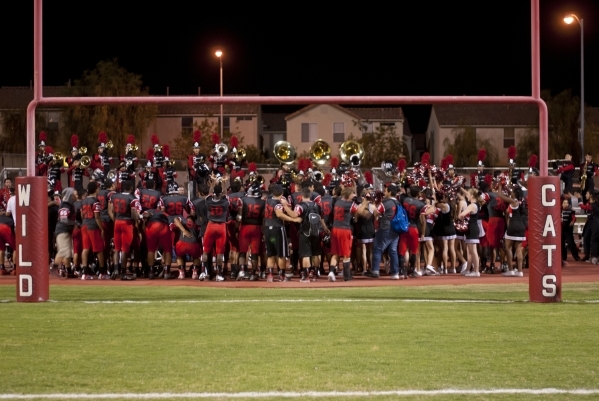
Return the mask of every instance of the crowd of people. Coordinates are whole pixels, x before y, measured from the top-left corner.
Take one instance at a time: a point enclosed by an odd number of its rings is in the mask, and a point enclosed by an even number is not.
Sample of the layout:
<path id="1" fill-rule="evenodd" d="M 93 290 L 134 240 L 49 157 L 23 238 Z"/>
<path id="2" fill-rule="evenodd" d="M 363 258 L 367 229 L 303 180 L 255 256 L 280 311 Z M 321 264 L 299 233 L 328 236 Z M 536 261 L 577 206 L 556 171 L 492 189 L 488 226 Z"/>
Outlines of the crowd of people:
<path id="1" fill-rule="evenodd" d="M 330 173 L 324 174 L 308 159 L 299 160 L 296 169 L 284 163 L 269 182 L 259 175 L 253 162 L 245 169 L 234 139 L 227 148 L 216 135 L 214 151 L 209 157 L 200 152 L 200 133 L 194 132 L 193 153 L 188 156 L 189 177 L 193 189 L 191 198 L 176 182 L 176 172 L 169 171 L 168 145 L 160 146 L 154 137 L 147 164 L 136 185 L 134 142 L 129 140 L 117 170 L 110 169 L 106 134 L 100 133 L 97 154 L 85 162 L 81 173 L 75 172 L 81 165 L 82 158 L 74 137 L 68 187 L 63 189 L 52 171 L 65 162 L 49 152 L 43 136 L 36 164 L 37 173 L 48 177 L 50 274 L 65 278 L 134 280 L 141 277 L 171 279 L 213 280 L 288 281 L 297 276 L 301 282 L 351 280 L 358 274 L 375 280 L 384 275 L 393 281 L 430 275 L 461 274 L 467 277 L 480 277 L 481 273 L 498 274 L 508 277 L 521 277 L 527 262 L 528 213 L 525 191 L 527 177 L 537 174 L 536 157 L 531 157 L 528 169 L 516 168 L 513 149 L 509 150 L 510 168 L 492 175 L 485 172 L 485 150 L 479 152 L 478 172 L 467 177 L 456 174 L 451 154 L 444 158 L 439 167 L 431 164 L 427 154 L 409 170 L 404 161 L 382 163 L 385 185 L 379 190 L 375 190 L 371 171 L 361 171 L 359 157 L 342 162 L 332 157 Z M 566 245 L 575 261 L 581 259 L 572 233 L 576 215 L 571 207 L 580 207 L 587 216 L 584 234 L 584 259 L 599 263 L 599 199 L 592 184 L 598 168 L 588 154 L 583 170 L 582 192 L 574 191 L 571 181 L 563 192 L 562 213 L 562 257 L 566 260 Z M 5 250 L 15 248 L 14 190 L 11 180 L 6 180 L 2 191 L 0 221 L 0 261 L 5 261 Z M 391 226 L 399 208 L 406 212 L 408 227 L 400 233 Z M 556 171 L 567 181 L 572 162 L 568 158 Z M 80 175 L 90 177 L 84 188 Z M 0 274 L 10 274 L 2 263 Z"/>

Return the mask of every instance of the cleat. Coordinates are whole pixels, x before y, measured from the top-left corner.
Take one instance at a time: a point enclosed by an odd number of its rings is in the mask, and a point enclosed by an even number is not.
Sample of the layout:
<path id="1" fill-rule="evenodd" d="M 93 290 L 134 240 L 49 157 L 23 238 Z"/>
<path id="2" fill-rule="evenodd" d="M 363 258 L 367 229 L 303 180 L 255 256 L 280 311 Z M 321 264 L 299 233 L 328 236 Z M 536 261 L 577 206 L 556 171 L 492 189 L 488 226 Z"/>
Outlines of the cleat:
<path id="1" fill-rule="evenodd" d="M 240 281 L 244 279 L 245 275 L 246 274 L 242 271 L 240 271 L 236 278 L 236 281 Z"/>
<path id="2" fill-rule="evenodd" d="M 203 272 L 199 275 L 199 281 L 204 281 L 206 278 L 206 274 L 207 273 Z"/>
<path id="3" fill-rule="evenodd" d="M 274 280 L 273 274 L 271 273 L 269 273 L 267 277 L 267 282 L 272 283 Z"/>
<path id="4" fill-rule="evenodd" d="M 221 282 L 225 281 L 225 280 L 224 276 L 223 276 L 219 274 L 217 274 L 215 278 L 216 283 L 217 282 Z"/>
<path id="5" fill-rule="evenodd" d="M 337 281 L 336 280 L 336 278 L 334 272 L 330 272 L 328 275 L 328 281 L 333 282 Z"/>
<path id="6" fill-rule="evenodd" d="M 469 272 L 464 276 L 469 277 L 480 277 L 480 273 L 475 271 L 471 271 L 473 272 Z"/>
<path id="7" fill-rule="evenodd" d="M 192 272 L 192 280 L 198 280 L 199 278 L 198 271 L 199 270 L 194 268 Z"/>
<path id="8" fill-rule="evenodd" d="M 179 273 L 178 278 L 180 280 L 185 279 L 185 270 L 183 269 L 179 269 Z"/>
<path id="9" fill-rule="evenodd" d="M 251 274 L 250 278 L 248 279 L 251 281 L 259 281 L 259 277 L 260 278 L 258 274 Z"/>

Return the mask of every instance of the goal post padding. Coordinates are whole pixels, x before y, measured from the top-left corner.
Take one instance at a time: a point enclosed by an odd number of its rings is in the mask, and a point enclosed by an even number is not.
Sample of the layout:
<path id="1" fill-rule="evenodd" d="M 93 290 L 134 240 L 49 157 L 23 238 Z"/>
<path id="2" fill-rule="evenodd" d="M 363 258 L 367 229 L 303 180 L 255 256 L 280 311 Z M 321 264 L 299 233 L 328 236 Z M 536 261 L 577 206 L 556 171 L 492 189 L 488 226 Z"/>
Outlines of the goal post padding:
<path id="1" fill-rule="evenodd" d="M 48 269 L 49 263 L 48 218 L 48 188 L 47 177 L 16 177 L 16 228 L 15 232 L 17 251 L 16 259 L 17 269 L 17 302 L 41 302 L 49 300 L 49 274 Z"/>
<path id="2" fill-rule="evenodd" d="M 528 181 L 528 210 L 529 228 L 528 232 L 529 272 L 529 298 L 531 302 L 561 302 L 562 289 L 561 271 L 562 263 L 561 236 L 561 204 L 560 181 L 558 177 L 531 177 Z"/>

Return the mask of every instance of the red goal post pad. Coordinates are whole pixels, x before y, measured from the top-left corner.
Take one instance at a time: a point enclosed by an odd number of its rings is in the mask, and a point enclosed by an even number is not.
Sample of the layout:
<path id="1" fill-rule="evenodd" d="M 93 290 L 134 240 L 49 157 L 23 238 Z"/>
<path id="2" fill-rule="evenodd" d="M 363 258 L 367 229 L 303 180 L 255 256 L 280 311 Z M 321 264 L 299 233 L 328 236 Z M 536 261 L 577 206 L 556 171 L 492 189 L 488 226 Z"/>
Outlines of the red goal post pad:
<path id="1" fill-rule="evenodd" d="M 17 252 L 17 284 L 16 289 L 18 302 L 43 302 L 49 300 L 49 280 L 48 219 L 48 186 L 46 177 L 16 177 L 16 224 L 15 229 Z"/>
<path id="2" fill-rule="evenodd" d="M 528 182 L 529 236 L 528 240 L 529 252 L 529 301 L 534 302 L 560 302 L 562 285 L 561 274 L 562 257 L 561 252 L 561 198 L 559 177 L 531 177 Z"/>

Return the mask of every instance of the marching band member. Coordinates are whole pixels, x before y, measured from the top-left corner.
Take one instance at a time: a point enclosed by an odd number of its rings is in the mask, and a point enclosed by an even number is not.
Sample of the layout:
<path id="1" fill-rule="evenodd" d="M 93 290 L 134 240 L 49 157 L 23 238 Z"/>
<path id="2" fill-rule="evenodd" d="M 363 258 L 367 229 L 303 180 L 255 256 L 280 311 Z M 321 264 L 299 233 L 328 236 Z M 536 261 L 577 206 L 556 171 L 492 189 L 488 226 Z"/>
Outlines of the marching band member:
<path id="1" fill-rule="evenodd" d="M 74 157 L 67 173 L 70 174 L 71 179 L 70 186 L 74 188 L 79 192 L 83 192 L 83 177 L 85 176 L 89 177 L 90 175 L 87 167 L 82 166 L 80 154 L 79 157 Z"/>
<path id="2" fill-rule="evenodd" d="M 104 172 L 104 177 L 108 176 L 108 172 L 110 171 L 110 163 L 113 159 L 108 154 L 108 145 L 113 146 L 108 143 L 108 137 L 104 131 L 101 131 L 98 135 L 98 152 L 92 157 L 92 161 L 91 166 L 94 170 L 98 168 Z"/>
<path id="3" fill-rule="evenodd" d="M 130 133 L 127 138 L 125 149 L 125 154 L 120 156 L 120 160 L 125 162 L 125 166 L 129 173 L 129 174 L 134 173 L 137 166 L 136 165 L 138 159 L 135 154 L 137 146 L 134 145 L 135 141 L 135 136 Z"/>
<path id="4" fill-rule="evenodd" d="M 155 133 L 151 137 L 151 141 L 153 145 L 153 155 L 152 160 L 154 171 L 158 178 L 156 180 L 156 186 L 160 191 L 164 186 L 162 180 L 165 164 L 165 156 L 163 152 L 163 148 L 160 144 L 159 138 Z M 167 190 L 166 186 L 164 189 Z"/>
<path id="5" fill-rule="evenodd" d="M 59 194 L 62 192 L 61 174 L 66 171 L 62 165 L 63 160 L 55 158 L 53 149 L 47 146 L 46 150 L 48 155 L 47 167 L 47 171 L 48 181 L 53 183 L 53 188 L 55 192 Z"/>
<path id="6" fill-rule="evenodd" d="M 169 185 L 174 185 L 175 181 L 178 176 L 177 172 L 174 166 L 175 161 L 170 159 L 170 146 L 167 144 L 165 144 L 162 151 L 164 156 L 165 166 L 161 177 L 162 183 L 162 189 L 165 194 L 167 189 Z"/>
<path id="7" fill-rule="evenodd" d="M 47 175 L 47 160 L 46 145 L 47 135 L 45 131 L 39 132 L 39 138 L 40 142 L 38 146 L 38 151 L 36 154 L 35 164 L 36 176 L 42 176 Z"/>
<path id="8" fill-rule="evenodd" d="M 594 177 L 599 175 L 598 165 L 592 161 L 592 155 L 589 151 L 585 156 L 585 162 L 580 165 L 580 173 L 581 171 L 580 179 L 582 191 L 582 195 L 583 201 L 586 205 L 586 193 L 589 192 L 593 194 L 595 186 L 594 183 Z"/>
<path id="9" fill-rule="evenodd" d="M 516 167 L 515 159 L 516 153 L 516 149 L 513 145 L 508 148 L 509 166 L 509 179 L 513 185 L 520 185 L 520 181 L 524 179 L 524 172 L 520 169 Z"/>
<path id="10" fill-rule="evenodd" d="M 218 174 L 216 173 L 224 174 L 225 170 L 225 166 L 227 162 L 227 158 L 226 151 L 222 151 L 227 146 L 223 144 L 222 145 L 220 136 L 216 133 L 213 133 L 211 138 L 214 145 L 213 152 L 209 159 L 212 165 L 212 170 L 213 174 Z"/>
<path id="11" fill-rule="evenodd" d="M 121 192 L 125 182 L 129 182 L 134 186 L 135 178 L 135 173 L 131 171 L 130 166 L 133 164 L 129 164 L 129 167 L 127 167 L 127 163 L 135 163 L 131 159 L 129 160 L 124 160 L 120 161 L 119 166 L 117 172 L 117 187 L 119 192 Z"/>
<path id="12" fill-rule="evenodd" d="M 564 182 L 564 189 L 572 188 L 573 184 L 573 174 L 575 170 L 574 162 L 573 164 L 572 159 L 572 155 L 567 153 L 564 157 L 564 163 L 557 169 L 557 174 L 560 174 L 560 180 Z"/>
<path id="13" fill-rule="evenodd" d="M 82 156 L 79 151 L 78 145 L 79 141 L 78 135 L 74 134 L 71 137 L 71 157 L 66 158 L 66 162 L 69 168 L 67 171 L 67 181 L 69 186 L 74 188 L 75 186 L 72 180 L 72 172 L 71 168 L 75 160 L 80 160 Z"/>
<path id="14" fill-rule="evenodd" d="M 154 150 L 152 147 L 147 150 L 146 157 L 147 161 L 146 163 L 145 170 L 140 172 L 139 173 L 140 182 L 138 184 L 137 188 L 147 188 L 146 183 L 147 180 L 152 180 L 159 183 L 159 179 L 156 169 L 153 165 Z M 159 184 L 158 187 L 160 188 L 163 187 Z"/>

